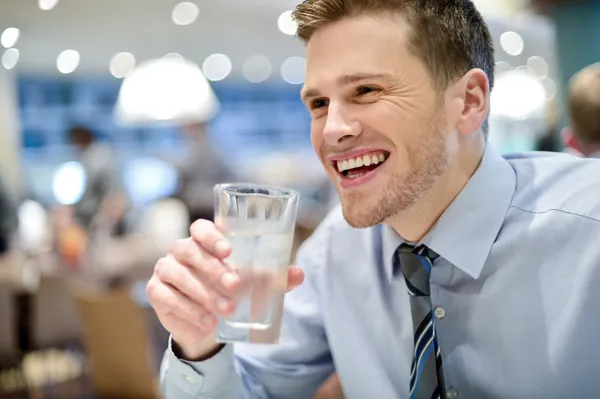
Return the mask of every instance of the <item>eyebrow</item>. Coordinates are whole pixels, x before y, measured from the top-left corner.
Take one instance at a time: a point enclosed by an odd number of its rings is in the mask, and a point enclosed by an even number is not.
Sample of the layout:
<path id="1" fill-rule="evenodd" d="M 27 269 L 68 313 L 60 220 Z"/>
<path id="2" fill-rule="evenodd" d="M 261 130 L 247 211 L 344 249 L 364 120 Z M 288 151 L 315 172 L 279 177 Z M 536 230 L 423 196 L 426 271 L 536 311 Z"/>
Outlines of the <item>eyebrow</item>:
<path id="1" fill-rule="evenodd" d="M 337 85 L 342 87 L 361 82 L 367 80 L 391 80 L 392 76 L 391 74 L 385 73 L 371 74 L 373 73 L 360 73 L 356 74 L 343 75 L 336 80 Z M 314 88 L 307 88 L 305 87 L 302 91 L 301 97 L 303 101 L 305 101 L 310 98 L 317 97 L 321 96 L 321 90 Z"/>

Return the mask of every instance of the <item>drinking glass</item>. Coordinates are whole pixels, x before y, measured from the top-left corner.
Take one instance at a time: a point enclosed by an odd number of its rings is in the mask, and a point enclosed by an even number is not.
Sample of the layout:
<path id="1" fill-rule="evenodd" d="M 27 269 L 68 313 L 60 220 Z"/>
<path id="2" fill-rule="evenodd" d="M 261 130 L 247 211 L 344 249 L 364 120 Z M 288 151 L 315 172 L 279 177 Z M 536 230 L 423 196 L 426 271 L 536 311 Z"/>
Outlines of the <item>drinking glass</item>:
<path id="1" fill-rule="evenodd" d="M 237 305 L 236 311 L 232 316 L 219 318 L 216 338 L 218 342 L 245 342 L 273 344 L 278 342 L 283 311 L 283 304 L 287 286 L 288 274 L 299 200 L 299 195 L 296 191 L 281 187 L 251 184 L 221 184 L 214 187 L 215 201 L 215 224 L 226 236 L 232 246 L 232 253 L 225 261 L 226 266 L 240 277 L 240 287 L 234 299 Z"/>

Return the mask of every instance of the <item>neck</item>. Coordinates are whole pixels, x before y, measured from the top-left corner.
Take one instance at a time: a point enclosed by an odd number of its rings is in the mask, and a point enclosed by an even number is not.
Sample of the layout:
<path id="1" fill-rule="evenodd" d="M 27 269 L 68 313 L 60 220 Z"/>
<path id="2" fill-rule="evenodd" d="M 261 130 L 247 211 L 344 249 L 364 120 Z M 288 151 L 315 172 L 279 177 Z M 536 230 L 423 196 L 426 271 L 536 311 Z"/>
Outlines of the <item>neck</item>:
<path id="1" fill-rule="evenodd" d="M 447 172 L 411 207 L 391 218 L 386 224 L 390 225 L 406 242 L 417 242 L 421 241 L 466 185 L 477 169 L 482 159 L 485 148 L 486 142 L 482 135 L 478 134 L 473 136 L 465 138 L 458 151 L 451 157 L 457 161 L 449 165 Z"/>

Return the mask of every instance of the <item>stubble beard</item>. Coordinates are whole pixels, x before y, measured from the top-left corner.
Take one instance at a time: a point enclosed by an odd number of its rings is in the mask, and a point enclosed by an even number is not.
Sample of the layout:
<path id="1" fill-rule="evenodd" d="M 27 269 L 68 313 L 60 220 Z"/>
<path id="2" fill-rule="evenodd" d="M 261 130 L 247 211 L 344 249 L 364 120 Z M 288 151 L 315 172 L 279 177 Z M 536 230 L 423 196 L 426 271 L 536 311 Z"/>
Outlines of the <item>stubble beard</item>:
<path id="1" fill-rule="evenodd" d="M 342 206 L 343 215 L 347 223 L 354 228 L 367 228 L 383 222 L 407 210 L 412 206 L 429 191 L 436 181 L 446 172 L 448 161 L 445 149 L 444 138 L 440 117 L 437 122 L 432 125 L 429 132 L 423 137 L 421 146 L 411 154 L 411 161 L 410 170 L 404 174 L 396 173 L 392 174 L 387 186 L 378 192 L 368 193 L 353 193 L 339 194 Z"/>

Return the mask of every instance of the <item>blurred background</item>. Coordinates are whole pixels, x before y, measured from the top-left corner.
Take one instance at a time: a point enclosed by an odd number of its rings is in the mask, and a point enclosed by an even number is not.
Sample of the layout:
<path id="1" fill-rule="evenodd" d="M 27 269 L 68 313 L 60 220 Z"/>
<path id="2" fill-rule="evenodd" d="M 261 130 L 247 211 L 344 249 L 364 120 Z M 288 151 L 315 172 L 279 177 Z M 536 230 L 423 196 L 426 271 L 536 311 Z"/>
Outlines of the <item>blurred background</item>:
<path id="1" fill-rule="evenodd" d="M 296 38 L 290 11 L 299 0 L 154 0 L 0 0 L 0 397 L 100 398 L 157 397 L 158 364 L 168 340 L 146 301 L 144 289 L 154 265 L 173 239 L 186 236 L 191 219 L 212 217 L 212 185 L 227 181 L 248 181 L 289 186 L 301 191 L 302 199 L 295 239 L 298 246 L 338 200 L 310 146 L 310 118 L 299 98 L 305 68 L 304 47 Z M 565 93 L 572 74 L 600 59 L 600 1 L 476 0 L 488 21 L 496 44 L 497 74 L 490 119 L 490 142 L 503 153 L 526 150 L 563 151 L 559 131 L 568 124 Z"/>

